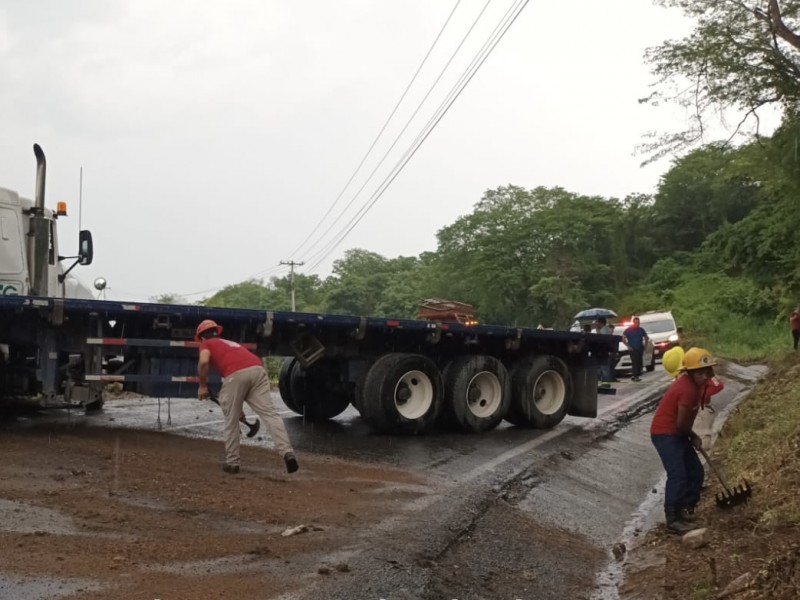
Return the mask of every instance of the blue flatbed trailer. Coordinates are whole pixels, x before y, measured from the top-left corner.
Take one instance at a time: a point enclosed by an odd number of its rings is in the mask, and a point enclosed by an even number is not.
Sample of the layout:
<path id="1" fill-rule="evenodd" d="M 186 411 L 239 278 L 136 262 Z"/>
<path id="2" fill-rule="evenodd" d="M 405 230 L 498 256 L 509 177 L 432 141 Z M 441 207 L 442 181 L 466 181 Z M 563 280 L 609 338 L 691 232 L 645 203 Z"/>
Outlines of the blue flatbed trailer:
<path id="1" fill-rule="evenodd" d="M 223 337 L 247 346 L 260 356 L 285 356 L 279 376 L 280 394 L 289 408 L 311 420 L 331 419 L 353 404 L 370 424 L 382 431 L 404 434 L 423 433 L 438 424 L 474 432 L 490 430 L 504 419 L 521 426 L 550 428 L 569 414 L 584 417 L 597 416 L 597 359 L 617 349 L 619 336 L 504 326 L 341 315 L 26 296 L 0 296 L 0 403 L 25 403 L 40 406 L 83 406 L 89 409 L 101 408 L 107 384 L 118 381 L 127 390 L 155 397 L 187 397 L 196 395 L 197 344 L 192 340 L 197 323 L 210 318 L 224 327 Z"/>

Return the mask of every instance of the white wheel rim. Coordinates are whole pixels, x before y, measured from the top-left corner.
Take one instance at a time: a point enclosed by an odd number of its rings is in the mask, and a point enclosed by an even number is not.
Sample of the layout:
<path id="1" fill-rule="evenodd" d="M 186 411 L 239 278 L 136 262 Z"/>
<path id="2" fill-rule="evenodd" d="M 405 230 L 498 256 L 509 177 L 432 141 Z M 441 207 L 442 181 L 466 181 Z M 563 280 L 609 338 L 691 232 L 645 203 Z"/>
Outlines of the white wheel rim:
<path id="1" fill-rule="evenodd" d="M 565 400 L 566 390 L 564 380 L 558 372 L 553 370 L 549 370 L 542 373 L 538 378 L 533 388 L 533 401 L 538 410 L 543 414 L 548 415 L 556 413 L 562 406 Z"/>
<path id="2" fill-rule="evenodd" d="M 466 393 L 466 404 L 469 411 L 475 416 L 479 418 L 485 418 L 490 417 L 496 413 L 502 403 L 502 387 L 499 380 L 495 374 L 487 371 L 478 372 L 470 381 Z"/>
<path id="3" fill-rule="evenodd" d="M 394 389 L 394 400 L 395 406 L 400 415 L 409 420 L 419 419 L 429 411 L 433 403 L 434 388 L 430 379 L 423 371 L 413 370 L 405 373 L 399 380 Z"/>

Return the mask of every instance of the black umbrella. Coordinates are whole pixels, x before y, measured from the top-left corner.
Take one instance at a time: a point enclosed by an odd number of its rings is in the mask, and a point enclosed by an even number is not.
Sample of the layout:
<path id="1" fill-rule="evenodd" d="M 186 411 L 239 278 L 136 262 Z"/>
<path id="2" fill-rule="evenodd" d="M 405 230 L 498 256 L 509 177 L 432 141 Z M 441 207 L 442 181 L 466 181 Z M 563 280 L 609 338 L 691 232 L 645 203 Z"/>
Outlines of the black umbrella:
<path id="1" fill-rule="evenodd" d="M 599 317 L 617 317 L 617 314 L 612 310 L 604 308 L 591 308 L 580 312 L 575 315 L 574 319 L 578 320 L 582 320 L 595 319 Z"/>

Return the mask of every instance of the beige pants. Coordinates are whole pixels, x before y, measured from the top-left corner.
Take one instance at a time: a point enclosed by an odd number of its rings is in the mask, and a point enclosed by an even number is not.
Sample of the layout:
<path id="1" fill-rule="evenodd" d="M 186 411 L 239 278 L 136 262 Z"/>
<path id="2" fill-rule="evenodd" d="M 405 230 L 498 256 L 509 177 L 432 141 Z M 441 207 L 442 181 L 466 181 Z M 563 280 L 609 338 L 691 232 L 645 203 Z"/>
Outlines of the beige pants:
<path id="1" fill-rule="evenodd" d="M 277 450 L 281 456 L 293 451 L 285 426 L 270 397 L 270 386 L 265 369 L 259 366 L 254 366 L 235 372 L 224 378 L 220 392 L 219 401 L 225 419 L 224 432 L 226 463 L 230 465 L 240 465 L 240 431 L 239 420 L 244 402 L 248 403 L 268 429 Z"/>

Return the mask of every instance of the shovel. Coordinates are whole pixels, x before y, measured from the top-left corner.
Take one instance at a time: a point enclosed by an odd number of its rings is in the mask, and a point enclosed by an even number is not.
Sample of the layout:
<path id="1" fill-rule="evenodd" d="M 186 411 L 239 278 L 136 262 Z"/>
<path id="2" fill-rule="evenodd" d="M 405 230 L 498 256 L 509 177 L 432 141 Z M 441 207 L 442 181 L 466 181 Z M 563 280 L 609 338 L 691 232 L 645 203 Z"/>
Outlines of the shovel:
<path id="1" fill-rule="evenodd" d="M 260 429 L 260 422 L 257 418 L 252 424 L 248 422 L 242 413 L 239 418 L 240 422 L 247 426 L 248 430 L 246 436 L 250 438 L 254 437 Z M 216 396 L 210 394 L 209 398 L 212 402 L 216 403 L 219 407 L 219 402 Z"/>
<path id="2" fill-rule="evenodd" d="M 743 485 L 730 488 L 726 483 L 720 472 L 712 462 L 706 451 L 701 447 L 699 450 L 710 467 L 720 482 L 724 489 L 723 493 L 717 493 L 715 497 L 717 506 L 722 509 L 725 509 L 746 503 L 752 494 L 752 488 L 749 483 L 745 480 Z"/>

